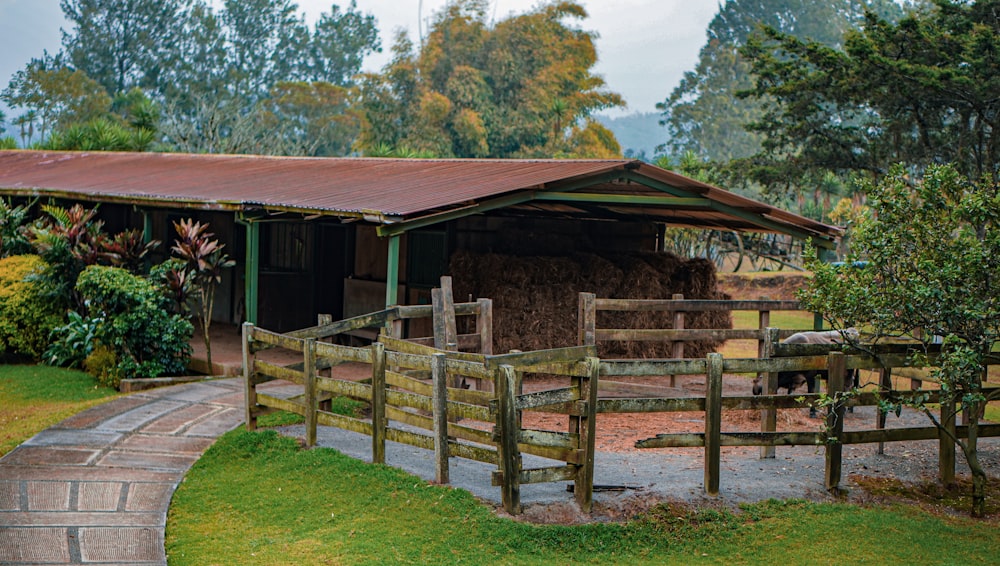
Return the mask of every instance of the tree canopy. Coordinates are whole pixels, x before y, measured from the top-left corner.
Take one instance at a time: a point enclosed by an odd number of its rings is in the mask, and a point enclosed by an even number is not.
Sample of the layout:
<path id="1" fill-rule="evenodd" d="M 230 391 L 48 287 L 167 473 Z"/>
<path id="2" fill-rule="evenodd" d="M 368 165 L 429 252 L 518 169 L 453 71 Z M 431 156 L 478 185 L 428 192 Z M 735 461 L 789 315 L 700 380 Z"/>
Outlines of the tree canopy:
<path id="1" fill-rule="evenodd" d="M 611 132 L 590 118 L 594 111 L 624 105 L 621 96 L 606 89 L 604 80 L 590 71 L 597 60 L 593 34 L 570 24 L 588 17 L 582 6 L 572 2 L 552 2 L 492 24 L 486 20 L 487 0 L 456 0 L 436 15 L 424 44 L 416 48 L 405 34 L 396 37 L 392 60 L 381 73 L 364 76 L 360 91 L 363 120 L 359 145 L 366 153 L 383 147 L 406 148 L 445 157 L 491 157 L 618 156 L 621 150 Z"/>
<path id="2" fill-rule="evenodd" d="M 932 9 L 911 12 L 896 24 L 867 11 L 861 29 L 847 33 L 842 50 L 767 28 L 765 37 L 751 41 L 742 53 L 750 59 L 757 80 L 752 94 L 773 101 L 753 129 L 764 136 L 763 151 L 747 163 L 749 169 L 759 181 L 770 184 L 820 171 L 883 176 L 894 163 L 905 162 L 917 172 L 933 164 L 953 163 L 960 173 L 974 180 L 997 175 L 999 146 L 994 135 L 1000 123 L 1000 101 L 995 94 L 1000 86 L 1000 62 L 996 55 L 1000 46 L 1000 20 L 996 16 L 1000 0 L 971 1 L 934 0 Z"/>

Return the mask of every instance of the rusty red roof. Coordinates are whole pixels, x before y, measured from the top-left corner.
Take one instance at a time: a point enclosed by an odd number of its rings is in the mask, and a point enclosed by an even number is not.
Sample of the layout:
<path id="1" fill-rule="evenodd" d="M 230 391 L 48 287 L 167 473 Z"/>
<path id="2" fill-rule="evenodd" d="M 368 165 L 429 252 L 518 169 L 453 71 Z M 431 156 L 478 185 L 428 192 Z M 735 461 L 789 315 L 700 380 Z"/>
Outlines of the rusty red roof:
<path id="1" fill-rule="evenodd" d="M 782 227 L 826 239 L 839 237 L 841 230 L 635 160 L 506 160 L 267 157 L 263 156 L 9 150 L 0 152 L 0 195 L 49 196 L 94 201 L 129 202 L 147 206 L 204 208 L 243 211 L 259 209 L 363 218 L 383 225 L 467 209 L 474 213 L 482 202 L 508 196 L 529 195 L 509 205 L 538 211 L 583 216 L 594 213 L 595 207 L 575 208 L 570 204 L 534 201 L 530 196 L 543 193 L 567 194 L 575 191 L 605 195 L 624 195 L 625 202 L 597 204 L 602 212 L 616 217 L 638 215 L 660 221 L 704 227 L 782 231 Z M 628 197 L 661 197 L 695 195 L 705 200 L 705 207 L 689 206 L 682 211 L 672 210 L 667 198 L 663 204 L 629 203 Z M 747 215 L 767 220 L 757 223 Z"/>

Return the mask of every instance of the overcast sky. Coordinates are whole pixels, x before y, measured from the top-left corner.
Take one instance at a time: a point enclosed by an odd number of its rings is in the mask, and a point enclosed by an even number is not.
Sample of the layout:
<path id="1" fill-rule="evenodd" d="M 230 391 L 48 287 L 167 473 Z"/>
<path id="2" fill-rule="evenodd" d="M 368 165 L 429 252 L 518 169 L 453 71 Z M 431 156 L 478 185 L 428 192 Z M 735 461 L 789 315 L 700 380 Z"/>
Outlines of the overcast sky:
<path id="1" fill-rule="evenodd" d="M 597 42 L 599 61 L 595 71 L 604 77 L 610 89 L 623 95 L 629 105 L 624 113 L 653 112 L 655 103 L 664 99 L 679 82 L 684 72 L 694 67 L 699 49 L 704 42 L 707 25 L 718 9 L 718 0 L 581 0 L 590 16 L 579 25 L 584 29 L 597 32 L 600 36 Z M 45 48 L 54 53 L 60 49 L 60 27 L 67 27 L 57 0 L 0 0 L 0 89 L 5 88 L 12 74 L 23 67 L 30 58 L 40 56 Z M 378 70 L 386 63 L 395 28 L 407 29 L 412 40 L 418 41 L 418 21 L 424 20 L 424 34 L 432 14 L 446 4 L 446 0 L 357 0 L 358 10 L 372 14 L 377 18 L 384 48 L 383 53 L 366 59 L 365 70 Z M 493 0 L 493 14 L 496 19 L 523 12 L 538 4 L 537 0 Z M 345 7 L 350 1 L 300 0 L 298 4 L 310 22 L 335 3 Z"/>

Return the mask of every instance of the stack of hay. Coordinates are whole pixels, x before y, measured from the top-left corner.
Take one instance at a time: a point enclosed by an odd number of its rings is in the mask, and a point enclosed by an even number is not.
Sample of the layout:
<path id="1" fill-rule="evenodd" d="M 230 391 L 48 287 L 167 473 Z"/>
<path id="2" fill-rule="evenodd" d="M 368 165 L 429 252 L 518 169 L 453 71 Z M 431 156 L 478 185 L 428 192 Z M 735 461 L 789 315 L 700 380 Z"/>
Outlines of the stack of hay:
<path id="1" fill-rule="evenodd" d="M 713 263 L 703 259 L 683 259 L 673 254 L 662 252 L 635 253 L 607 256 L 579 253 L 566 257 L 544 256 L 519 256 L 457 252 L 451 259 L 450 268 L 456 301 L 479 298 L 491 298 L 494 304 L 494 351 L 499 353 L 515 349 L 528 351 L 577 345 L 578 331 L 577 311 L 578 292 L 590 292 L 601 298 L 667 299 L 678 292 L 687 299 L 729 299 L 716 288 L 716 272 Z M 655 342 L 605 342 L 598 345 L 599 356 L 610 358 L 672 358 L 672 344 Z M 673 316 L 669 313 L 620 313 L 598 312 L 598 328 L 672 328 Z M 730 312 L 687 313 L 685 324 L 687 328 L 732 328 Z M 719 346 L 719 342 L 698 342 L 685 345 L 685 358 L 703 357 Z"/>

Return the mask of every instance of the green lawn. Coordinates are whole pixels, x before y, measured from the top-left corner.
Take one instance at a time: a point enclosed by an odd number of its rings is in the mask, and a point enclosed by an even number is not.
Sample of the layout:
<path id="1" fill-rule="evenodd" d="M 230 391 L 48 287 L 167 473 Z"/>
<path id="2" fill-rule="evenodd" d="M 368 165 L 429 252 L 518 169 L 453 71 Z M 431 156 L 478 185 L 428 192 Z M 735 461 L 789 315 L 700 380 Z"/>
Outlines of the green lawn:
<path id="1" fill-rule="evenodd" d="M 499 517 L 465 491 L 430 485 L 414 476 L 386 466 L 366 464 L 329 449 L 301 450 L 294 439 L 282 437 L 273 431 L 248 432 L 240 428 L 222 437 L 194 466 L 174 496 L 168 519 L 166 544 L 170 565 L 233 564 L 658 564 L 675 563 L 754 564 L 820 564 L 876 562 L 973 564 L 996 562 L 997 523 L 935 514 L 904 506 L 879 507 L 775 501 L 745 506 L 738 512 L 661 507 L 629 523 L 571 526 L 531 525 Z"/>
<path id="2" fill-rule="evenodd" d="M 38 432 L 85 409 L 120 395 L 115 390 L 97 385 L 93 377 L 83 372 L 45 366 L 23 365 L 0 365 L 0 455 L 6 454 Z"/>

